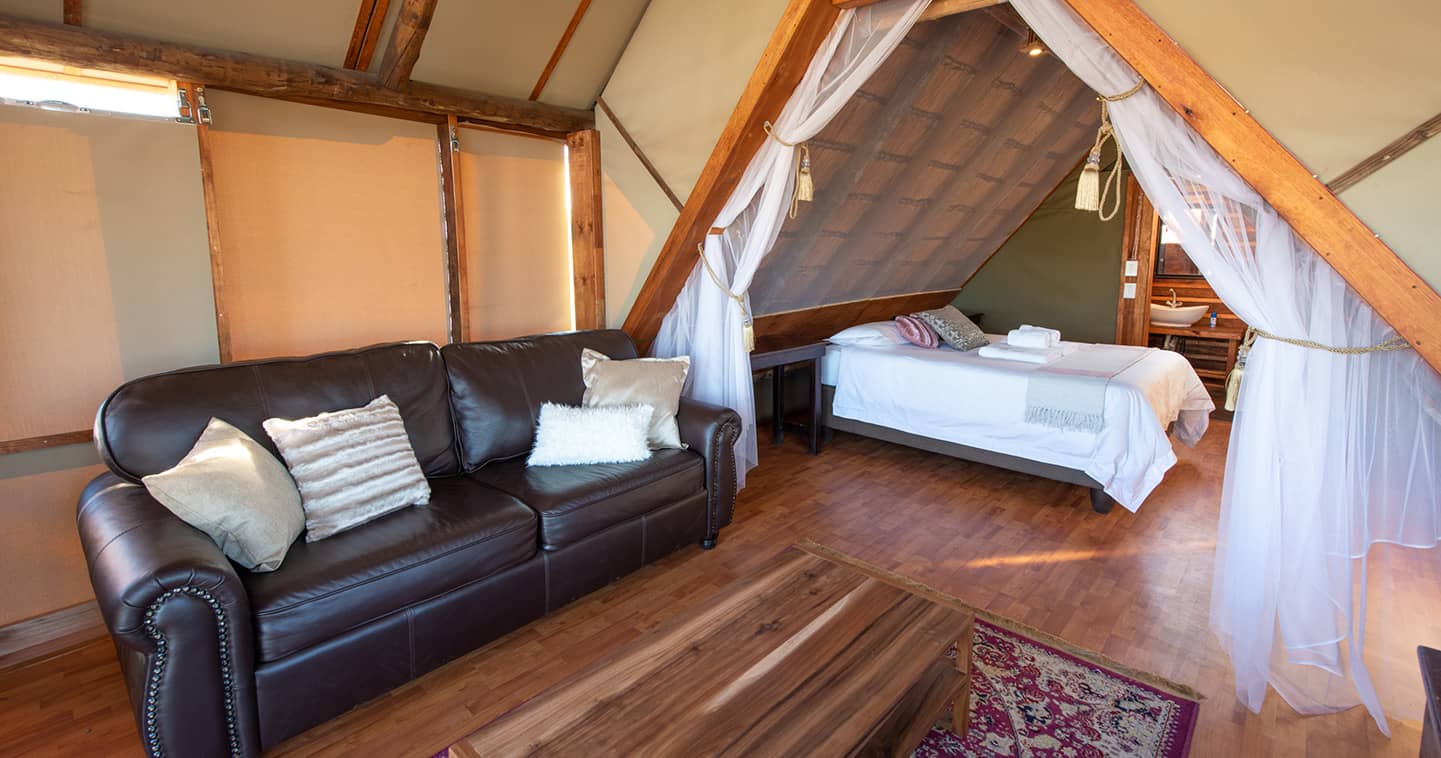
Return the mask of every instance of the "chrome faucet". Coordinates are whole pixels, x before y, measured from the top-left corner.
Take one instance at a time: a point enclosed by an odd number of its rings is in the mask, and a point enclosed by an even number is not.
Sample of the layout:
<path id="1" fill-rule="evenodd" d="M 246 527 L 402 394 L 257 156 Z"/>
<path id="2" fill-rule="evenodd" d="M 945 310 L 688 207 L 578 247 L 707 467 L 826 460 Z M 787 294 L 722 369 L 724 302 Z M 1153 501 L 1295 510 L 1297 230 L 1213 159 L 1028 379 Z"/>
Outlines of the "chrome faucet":
<path id="1" fill-rule="evenodd" d="M 1169 291 L 1171 296 L 1167 303 L 1170 307 L 1175 308 L 1181 307 L 1181 303 L 1178 298 L 1176 291 L 1172 287 Z"/>

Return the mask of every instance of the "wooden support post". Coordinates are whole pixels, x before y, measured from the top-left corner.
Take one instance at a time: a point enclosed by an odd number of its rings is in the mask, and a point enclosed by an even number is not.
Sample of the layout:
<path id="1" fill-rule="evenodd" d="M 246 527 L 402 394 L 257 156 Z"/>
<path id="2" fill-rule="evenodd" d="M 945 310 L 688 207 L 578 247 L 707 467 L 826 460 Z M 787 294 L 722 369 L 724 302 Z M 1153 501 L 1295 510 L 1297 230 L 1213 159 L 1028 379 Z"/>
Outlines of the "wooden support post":
<path id="1" fill-rule="evenodd" d="M 82 25 L 82 0 L 63 0 L 63 23 L 67 25 L 78 26 Z"/>
<path id="2" fill-rule="evenodd" d="M 1151 295 L 1159 221 L 1154 208 L 1141 190 L 1133 175 L 1128 174 L 1126 192 L 1122 250 L 1121 287 L 1118 293 L 1118 313 L 1115 339 L 1117 344 L 1143 346 L 1148 345 Z M 1129 299 L 1124 296 L 1127 283 L 1135 287 L 1134 297 Z M 1126 276 L 1126 266 L 1133 263 L 1136 268 L 1135 276 Z"/>
<path id="3" fill-rule="evenodd" d="M 601 159 L 599 132 L 594 129 L 571 133 L 567 139 L 573 274 L 575 329 L 598 329 L 606 326 Z"/>
<path id="4" fill-rule="evenodd" d="M 461 159 L 457 121 L 453 116 L 437 127 L 437 146 L 441 187 L 442 210 L 441 219 L 444 245 L 447 288 L 447 305 L 450 341 L 457 343 L 470 340 L 471 328 L 468 301 L 468 260 L 461 174 Z"/>
<path id="5" fill-rule="evenodd" d="M 186 90 L 189 113 L 182 113 L 195 121 L 203 200 L 206 221 L 212 281 L 219 361 L 223 364 L 233 361 L 232 344 L 227 304 L 225 296 L 222 249 L 209 127 L 199 115 L 198 110 L 204 91 L 203 85 L 190 82 L 178 82 L 177 86 Z"/>

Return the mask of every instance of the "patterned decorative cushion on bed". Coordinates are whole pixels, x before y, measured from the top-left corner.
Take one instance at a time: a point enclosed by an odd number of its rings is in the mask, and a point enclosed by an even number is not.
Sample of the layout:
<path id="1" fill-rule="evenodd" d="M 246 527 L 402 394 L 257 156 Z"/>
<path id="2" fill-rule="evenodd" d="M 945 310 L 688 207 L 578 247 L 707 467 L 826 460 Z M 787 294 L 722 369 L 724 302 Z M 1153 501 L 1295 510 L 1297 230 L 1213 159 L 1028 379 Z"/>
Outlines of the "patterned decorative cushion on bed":
<path id="1" fill-rule="evenodd" d="M 942 308 L 919 312 L 912 315 L 924 322 L 935 330 L 943 342 L 958 350 L 969 351 L 989 344 L 989 340 L 981 330 L 954 306 L 949 305 Z"/>
<path id="2" fill-rule="evenodd" d="M 901 315 L 894 319 L 900 333 L 909 343 L 925 348 L 938 348 L 940 343 L 939 337 L 935 330 L 923 321 L 913 316 Z"/>

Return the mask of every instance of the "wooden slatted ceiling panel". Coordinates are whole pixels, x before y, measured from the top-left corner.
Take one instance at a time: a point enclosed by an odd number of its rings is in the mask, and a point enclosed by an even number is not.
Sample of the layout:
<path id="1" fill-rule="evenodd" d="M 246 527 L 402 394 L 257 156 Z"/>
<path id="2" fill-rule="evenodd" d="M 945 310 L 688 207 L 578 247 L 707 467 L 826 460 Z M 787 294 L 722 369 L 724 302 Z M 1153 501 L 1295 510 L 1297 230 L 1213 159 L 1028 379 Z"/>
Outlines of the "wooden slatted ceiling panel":
<path id="1" fill-rule="evenodd" d="M 1018 52 L 1020 37 L 992 13 L 972 12 L 917 26 L 894 55 L 811 145 L 818 197 L 784 225 L 780 239 L 758 273 L 750 295 L 758 315 L 855 300 L 959 288 L 1012 233 L 1080 159 L 1093 139 L 1098 115 L 1093 96 L 1056 58 L 1030 58 Z"/>

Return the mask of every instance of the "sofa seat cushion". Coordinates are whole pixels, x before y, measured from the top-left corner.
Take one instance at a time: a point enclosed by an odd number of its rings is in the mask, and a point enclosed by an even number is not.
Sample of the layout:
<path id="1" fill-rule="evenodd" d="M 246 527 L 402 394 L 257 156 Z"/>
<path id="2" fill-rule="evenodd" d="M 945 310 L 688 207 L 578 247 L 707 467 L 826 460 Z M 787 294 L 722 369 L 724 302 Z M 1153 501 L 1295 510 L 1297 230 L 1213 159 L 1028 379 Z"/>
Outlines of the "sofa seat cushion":
<path id="1" fill-rule="evenodd" d="M 701 456 L 691 450 L 658 450 L 648 459 L 636 462 L 566 466 L 527 467 L 522 460 L 493 462 L 470 475 L 473 479 L 512 495 L 539 513 L 540 546 L 547 550 L 559 549 L 607 528 L 704 491 L 704 465 Z"/>
<path id="2" fill-rule="evenodd" d="M 265 573 L 241 572 L 255 617 L 256 655 L 258 662 L 271 662 L 414 604 L 445 593 L 527 560 L 536 553 L 537 515 L 512 496 L 461 476 L 430 480 L 432 495 L 429 504 L 405 509 L 313 544 L 301 540 L 293 544 L 280 571 Z"/>

